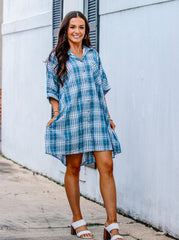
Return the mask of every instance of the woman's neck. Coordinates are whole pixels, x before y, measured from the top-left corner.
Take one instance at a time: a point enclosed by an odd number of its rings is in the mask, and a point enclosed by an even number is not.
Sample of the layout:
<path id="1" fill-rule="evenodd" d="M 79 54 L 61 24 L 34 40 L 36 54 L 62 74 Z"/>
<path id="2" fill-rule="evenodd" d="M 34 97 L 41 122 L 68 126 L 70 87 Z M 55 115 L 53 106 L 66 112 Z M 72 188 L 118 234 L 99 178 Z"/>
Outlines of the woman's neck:
<path id="1" fill-rule="evenodd" d="M 70 44 L 70 49 L 72 53 L 81 59 L 82 58 L 83 50 L 81 43 L 79 44 Z"/>
<path id="2" fill-rule="evenodd" d="M 79 44 L 70 44 L 70 50 L 73 52 L 81 52 L 82 50 L 82 44 L 81 43 Z"/>

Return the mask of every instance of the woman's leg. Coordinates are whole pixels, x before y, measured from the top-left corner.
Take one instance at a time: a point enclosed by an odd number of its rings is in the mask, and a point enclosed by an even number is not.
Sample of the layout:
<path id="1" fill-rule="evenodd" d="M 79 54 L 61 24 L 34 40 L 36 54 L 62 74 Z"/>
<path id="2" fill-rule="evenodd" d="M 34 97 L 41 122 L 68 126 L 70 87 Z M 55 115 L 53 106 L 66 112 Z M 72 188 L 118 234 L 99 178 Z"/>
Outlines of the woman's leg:
<path id="1" fill-rule="evenodd" d="M 82 216 L 80 208 L 80 196 L 79 183 L 79 179 L 80 167 L 82 159 L 82 153 L 78 154 L 66 155 L 67 165 L 67 167 L 65 175 L 65 188 L 68 200 L 72 211 L 73 217 L 73 222 L 77 221 L 83 218 L 82 217 Z M 87 228 L 86 226 L 82 226 L 82 227 L 77 228 L 77 232 L 84 231 L 82 230 L 87 230 Z M 92 234 L 86 234 L 84 235 L 81 236 L 92 236 Z"/>
<path id="2" fill-rule="evenodd" d="M 116 190 L 114 178 L 113 173 L 113 166 L 112 153 L 109 149 L 109 151 L 99 151 L 93 152 L 96 162 L 97 166 L 100 176 L 100 188 L 103 199 L 107 214 L 107 220 L 105 224 L 105 226 L 107 226 L 112 223 L 117 222 L 116 205 Z M 118 234 L 119 234 L 117 229 L 111 231 L 112 236 Z"/>

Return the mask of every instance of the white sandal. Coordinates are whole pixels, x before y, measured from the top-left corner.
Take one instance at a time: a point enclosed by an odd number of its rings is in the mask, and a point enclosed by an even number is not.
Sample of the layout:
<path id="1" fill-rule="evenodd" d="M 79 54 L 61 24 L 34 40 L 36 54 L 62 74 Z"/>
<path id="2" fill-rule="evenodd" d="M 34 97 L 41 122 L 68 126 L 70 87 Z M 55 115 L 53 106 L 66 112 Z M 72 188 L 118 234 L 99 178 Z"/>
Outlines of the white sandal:
<path id="1" fill-rule="evenodd" d="M 115 235 L 112 237 L 111 238 L 111 233 L 110 232 L 115 229 L 118 229 L 119 231 L 119 227 L 117 223 L 113 223 L 111 224 L 106 227 L 104 227 L 104 240 L 116 240 L 120 238 L 121 239 L 122 239 L 124 238 L 120 235 Z"/>
<path id="2" fill-rule="evenodd" d="M 71 224 L 71 234 L 74 235 L 75 235 L 79 238 L 86 239 L 90 239 L 94 238 L 89 236 L 87 237 L 81 237 L 82 235 L 87 234 L 93 234 L 88 230 L 86 230 L 78 232 L 77 233 L 76 229 L 82 226 L 85 226 L 86 225 L 86 221 L 85 223 L 84 219 L 81 219 L 81 220 L 74 222 Z"/>

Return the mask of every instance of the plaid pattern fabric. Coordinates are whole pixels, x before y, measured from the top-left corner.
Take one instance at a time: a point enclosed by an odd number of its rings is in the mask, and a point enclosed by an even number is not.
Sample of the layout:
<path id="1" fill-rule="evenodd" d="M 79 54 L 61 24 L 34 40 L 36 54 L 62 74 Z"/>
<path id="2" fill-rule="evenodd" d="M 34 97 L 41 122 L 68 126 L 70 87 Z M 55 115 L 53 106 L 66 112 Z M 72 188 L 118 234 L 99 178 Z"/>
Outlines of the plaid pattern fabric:
<path id="1" fill-rule="evenodd" d="M 84 46 L 82 60 L 70 52 L 72 50 L 68 50 L 69 58 L 67 62 L 67 71 L 68 73 L 63 87 L 59 84 L 57 82 L 56 70 L 57 60 L 53 52 L 50 60 L 47 64 L 47 98 L 52 97 L 59 101 L 59 114 L 53 123 L 48 127 L 46 127 L 45 144 L 45 152 L 61 160 L 66 167 L 66 159 L 65 155 L 68 154 L 83 153 L 82 164 L 80 165 L 85 165 L 96 161 L 92 152 L 95 151 L 112 150 L 112 157 L 114 158 L 116 154 L 121 152 L 120 144 L 115 131 L 111 128 L 106 104 L 104 96 L 110 89 L 107 78 L 102 66 L 100 58 L 96 50 Z"/>

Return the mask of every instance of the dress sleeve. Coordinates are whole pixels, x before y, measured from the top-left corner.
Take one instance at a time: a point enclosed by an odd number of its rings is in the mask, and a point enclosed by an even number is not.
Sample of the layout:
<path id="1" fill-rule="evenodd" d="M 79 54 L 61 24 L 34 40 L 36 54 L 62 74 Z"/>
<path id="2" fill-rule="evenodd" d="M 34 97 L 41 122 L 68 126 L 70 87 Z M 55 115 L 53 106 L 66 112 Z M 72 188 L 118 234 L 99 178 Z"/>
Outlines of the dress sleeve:
<path id="1" fill-rule="evenodd" d="M 53 99 L 59 100 L 59 85 L 57 81 L 57 75 L 55 73 L 55 68 L 57 64 L 57 60 L 56 60 L 54 55 L 52 53 L 50 60 L 49 59 L 46 66 L 46 70 L 47 86 L 47 98 L 49 101 L 50 103 L 50 97 L 55 98 Z"/>
<path id="2" fill-rule="evenodd" d="M 99 67 L 101 78 L 103 91 L 104 93 L 104 96 L 111 88 L 108 82 L 108 80 L 103 68 L 100 57 L 98 54 L 99 62 Z"/>

